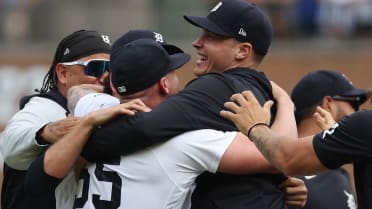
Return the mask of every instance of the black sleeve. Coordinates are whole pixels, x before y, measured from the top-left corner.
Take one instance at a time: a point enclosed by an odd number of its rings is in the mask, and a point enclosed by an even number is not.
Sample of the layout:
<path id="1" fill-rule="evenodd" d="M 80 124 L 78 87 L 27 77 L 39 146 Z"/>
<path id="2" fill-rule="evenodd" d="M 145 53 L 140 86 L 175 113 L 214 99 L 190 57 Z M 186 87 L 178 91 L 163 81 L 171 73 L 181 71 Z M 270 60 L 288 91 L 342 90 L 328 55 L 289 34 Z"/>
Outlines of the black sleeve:
<path id="1" fill-rule="evenodd" d="M 327 130 L 315 136 L 314 135 L 313 146 L 315 151 L 319 159 L 324 165 L 330 169 L 337 168 L 346 163 L 356 162 L 370 158 L 372 158 L 372 131 L 371 127 L 372 121 L 372 111 L 368 110 L 364 110 L 355 113 L 350 116 L 346 117 L 338 123 L 338 127 Z"/>
<path id="2" fill-rule="evenodd" d="M 228 101 L 234 91 L 219 75 L 201 77 L 187 85 L 183 91 L 169 98 L 150 112 L 146 113 L 138 113 L 135 117 L 122 116 L 95 130 L 88 142 L 83 151 L 83 156 L 89 161 L 105 161 L 119 155 L 124 155 L 151 145 L 168 140 L 172 137 L 186 131 L 207 128 L 223 130 L 236 130 L 234 124 L 230 121 L 219 116 L 219 112 L 223 109 L 224 102 Z"/>
<path id="3" fill-rule="evenodd" d="M 62 180 L 54 177 L 50 176 L 44 172 L 44 154 L 34 160 L 29 168 L 25 179 L 24 192 L 25 196 L 25 200 L 28 205 L 32 205 L 32 207 L 44 209 L 42 208 L 55 208 L 56 203 L 55 198 L 55 190 L 58 185 Z"/>

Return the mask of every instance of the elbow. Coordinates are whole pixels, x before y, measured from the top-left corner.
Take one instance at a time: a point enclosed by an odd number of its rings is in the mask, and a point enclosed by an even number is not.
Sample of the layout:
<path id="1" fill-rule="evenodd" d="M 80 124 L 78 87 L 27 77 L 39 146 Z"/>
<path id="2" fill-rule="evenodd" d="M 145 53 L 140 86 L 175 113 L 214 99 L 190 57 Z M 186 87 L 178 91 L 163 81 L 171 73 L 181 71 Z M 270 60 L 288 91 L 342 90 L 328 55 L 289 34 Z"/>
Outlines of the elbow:
<path id="1" fill-rule="evenodd" d="M 274 157 L 275 161 L 274 162 L 275 167 L 278 169 L 287 176 L 292 176 L 296 175 L 297 171 L 298 164 L 287 152 L 283 151 L 281 152 L 277 152 L 275 156 Z"/>
<path id="2" fill-rule="evenodd" d="M 287 157 L 289 158 L 282 158 L 282 159 L 277 161 L 276 166 L 279 170 L 287 176 L 296 176 L 300 174 L 299 171 L 299 163 L 302 163 L 295 160 L 296 159 L 291 158 Z"/>

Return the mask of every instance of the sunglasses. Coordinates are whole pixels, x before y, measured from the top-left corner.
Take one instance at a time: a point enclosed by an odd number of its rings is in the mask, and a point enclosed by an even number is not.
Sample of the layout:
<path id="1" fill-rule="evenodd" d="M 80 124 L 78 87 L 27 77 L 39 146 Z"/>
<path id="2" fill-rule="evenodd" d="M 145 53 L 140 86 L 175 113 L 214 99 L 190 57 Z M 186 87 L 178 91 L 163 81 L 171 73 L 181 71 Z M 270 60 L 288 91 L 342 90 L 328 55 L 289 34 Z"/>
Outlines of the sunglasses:
<path id="1" fill-rule="evenodd" d="M 336 95 L 331 98 L 337 101 L 342 101 L 347 102 L 352 106 L 355 111 L 358 111 L 359 110 L 359 106 L 361 105 L 360 101 L 360 97 L 345 97 Z"/>
<path id="2" fill-rule="evenodd" d="M 109 71 L 109 60 L 101 59 L 91 59 L 93 60 L 83 61 L 79 61 L 79 60 L 71 62 L 66 62 L 60 63 L 67 66 L 80 65 L 84 66 L 84 71 L 85 75 L 90 76 L 96 77 L 100 77 L 107 71 Z"/>

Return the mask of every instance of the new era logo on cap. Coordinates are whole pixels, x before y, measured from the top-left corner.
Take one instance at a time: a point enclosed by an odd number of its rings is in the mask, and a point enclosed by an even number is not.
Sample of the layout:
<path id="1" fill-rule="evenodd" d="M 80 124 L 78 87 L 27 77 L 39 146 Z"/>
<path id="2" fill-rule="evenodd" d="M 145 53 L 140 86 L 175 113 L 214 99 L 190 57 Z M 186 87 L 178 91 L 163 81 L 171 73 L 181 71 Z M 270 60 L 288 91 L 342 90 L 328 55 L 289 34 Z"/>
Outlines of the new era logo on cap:
<path id="1" fill-rule="evenodd" d="M 69 48 L 66 48 L 63 54 L 64 55 L 66 55 L 70 53 L 70 52 Z"/>
<path id="2" fill-rule="evenodd" d="M 125 86 L 119 86 L 118 88 L 117 86 L 117 91 L 120 93 L 125 93 L 127 90 Z"/>
<path id="3" fill-rule="evenodd" d="M 241 27 L 238 33 L 240 35 L 246 37 L 244 36 L 248 36 L 247 35 L 246 31 L 242 28 Z"/>
<path id="4" fill-rule="evenodd" d="M 220 2 L 213 8 L 212 9 L 210 12 L 214 12 L 218 10 L 222 5 L 222 2 Z"/>

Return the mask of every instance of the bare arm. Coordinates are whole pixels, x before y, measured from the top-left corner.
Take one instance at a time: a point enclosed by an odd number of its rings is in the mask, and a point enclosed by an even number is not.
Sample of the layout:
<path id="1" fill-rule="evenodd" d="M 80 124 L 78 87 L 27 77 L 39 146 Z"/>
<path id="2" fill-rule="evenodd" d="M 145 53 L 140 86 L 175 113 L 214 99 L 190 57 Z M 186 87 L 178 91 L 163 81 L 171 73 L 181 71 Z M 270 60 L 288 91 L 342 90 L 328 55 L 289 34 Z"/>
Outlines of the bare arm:
<path id="1" fill-rule="evenodd" d="M 219 171 L 223 172 L 234 173 L 258 173 L 267 172 L 271 173 L 277 171 L 264 157 L 247 137 L 242 134 L 238 134 L 233 141 L 221 159 L 219 167 Z M 273 89 L 273 93 L 275 97 L 278 102 L 278 108 L 277 115 L 274 122 L 271 129 L 277 133 L 294 137 L 297 137 L 297 130 L 294 115 L 294 106 L 290 98 L 286 92 L 276 84 L 272 82 Z M 241 100 L 244 98 L 232 97 L 233 100 Z M 227 108 L 231 107 L 232 104 L 227 104 Z"/>
<path id="2" fill-rule="evenodd" d="M 136 111 L 148 111 L 148 108 L 143 104 L 141 100 L 134 100 L 127 103 L 104 109 L 93 112 L 82 118 L 80 122 L 66 135 L 60 140 L 48 149 L 45 154 L 44 161 L 44 171 L 49 175 L 58 178 L 63 178 L 69 171 L 72 167 L 79 156 L 82 149 L 91 133 L 94 128 L 107 122 L 107 121 L 120 114 L 134 115 Z"/>
<path id="3" fill-rule="evenodd" d="M 65 135 L 78 123 L 78 119 L 74 117 L 67 117 L 67 118 L 57 121 L 49 123 L 40 130 L 40 139 L 37 139 L 39 143 L 44 144 L 42 143 L 47 143 L 52 144 L 56 142 Z"/>
<path id="4" fill-rule="evenodd" d="M 69 89 L 67 95 L 68 107 L 69 111 L 73 114 L 76 106 L 80 98 L 90 93 L 98 93 L 96 92 L 102 93 L 103 91 L 103 87 L 98 85 L 88 84 L 81 84 L 83 85 L 74 86 Z"/>
<path id="5" fill-rule="evenodd" d="M 268 101 L 262 108 L 254 96 L 251 91 L 246 91 L 241 94 L 237 94 L 236 97 L 239 97 L 238 105 L 233 106 L 234 113 L 227 111 L 222 114 L 225 117 L 233 121 L 236 125 L 243 133 L 248 134 L 248 131 L 253 127 L 250 133 L 250 138 L 255 144 L 260 151 L 270 163 L 288 175 L 303 175 L 315 173 L 327 169 L 320 162 L 315 153 L 312 144 L 313 136 L 306 137 L 298 141 L 297 137 L 284 136 L 276 134 L 268 127 L 263 125 L 253 126 L 258 123 L 266 123 L 267 125 L 270 118 L 270 104 Z"/>

